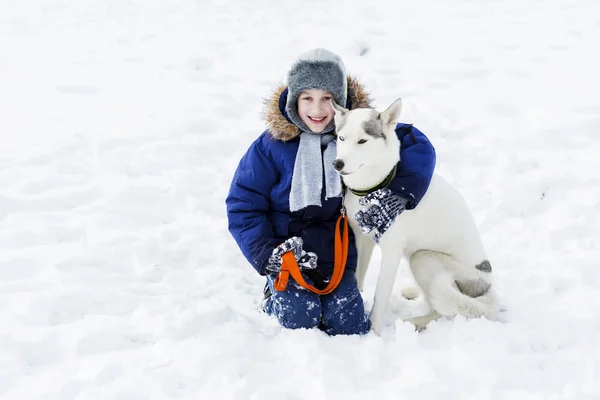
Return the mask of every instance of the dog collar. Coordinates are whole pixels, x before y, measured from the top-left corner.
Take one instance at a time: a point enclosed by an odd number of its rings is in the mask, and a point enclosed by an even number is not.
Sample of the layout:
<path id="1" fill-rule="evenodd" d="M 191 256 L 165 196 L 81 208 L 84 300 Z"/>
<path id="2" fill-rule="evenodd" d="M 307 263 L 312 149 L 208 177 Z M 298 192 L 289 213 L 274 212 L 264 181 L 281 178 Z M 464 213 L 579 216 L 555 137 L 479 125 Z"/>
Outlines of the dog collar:
<path id="1" fill-rule="evenodd" d="M 351 192 L 357 196 L 362 197 L 367 195 L 380 189 L 387 187 L 393 179 L 395 177 L 397 169 L 397 164 L 391 171 L 381 182 L 374 186 L 370 188 L 366 189 L 353 189 L 349 187 L 348 188 Z"/>

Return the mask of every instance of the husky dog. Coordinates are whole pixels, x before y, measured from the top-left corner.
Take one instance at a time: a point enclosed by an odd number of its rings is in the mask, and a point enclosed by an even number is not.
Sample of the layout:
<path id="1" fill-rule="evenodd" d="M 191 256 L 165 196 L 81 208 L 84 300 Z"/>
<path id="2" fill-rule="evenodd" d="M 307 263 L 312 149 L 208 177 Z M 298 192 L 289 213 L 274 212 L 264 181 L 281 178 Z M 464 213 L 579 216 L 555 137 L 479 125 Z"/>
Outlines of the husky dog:
<path id="1" fill-rule="evenodd" d="M 441 316 L 455 317 L 458 313 L 468 317 L 485 317 L 494 321 L 499 311 L 498 298 L 492 287 L 491 265 L 488 260 L 475 222 L 463 198 L 456 189 L 439 176 L 434 174 L 428 190 L 416 208 L 402 212 L 378 241 L 382 251 L 382 261 L 370 317 L 374 332 L 380 334 L 383 320 L 402 256 L 408 259 L 412 274 L 434 311 L 427 315 L 409 320 L 420 330 L 429 322 Z M 387 177 L 399 161 L 400 142 L 394 130 L 402 108 L 402 102 L 399 98 L 382 113 L 370 108 L 361 108 L 350 111 L 333 102 L 337 140 L 337 157 L 334 165 L 348 188 L 357 191 L 375 187 Z M 361 232 L 354 215 L 361 207 L 358 196 L 348 189 L 344 197 L 350 225 L 355 234 L 358 254 L 357 278 L 360 290 L 363 290 L 364 280 L 375 243 L 372 232 L 367 235 Z"/>

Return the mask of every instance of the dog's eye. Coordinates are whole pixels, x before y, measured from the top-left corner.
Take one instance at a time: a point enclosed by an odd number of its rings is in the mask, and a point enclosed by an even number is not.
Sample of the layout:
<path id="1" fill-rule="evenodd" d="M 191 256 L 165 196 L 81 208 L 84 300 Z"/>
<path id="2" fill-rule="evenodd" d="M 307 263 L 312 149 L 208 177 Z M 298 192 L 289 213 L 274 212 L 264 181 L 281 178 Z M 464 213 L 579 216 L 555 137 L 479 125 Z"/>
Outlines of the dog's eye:
<path id="1" fill-rule="evenodd" d="M 341 136 L 337 138 L 341 141 L 344 141 L 345 139 L 345 138 Z"/>
<path id="2" fill-rule="evenodd" d="M 367 142 L 367 140 L 363 139 L 362 139 L 358 141 L 358 144 L 363 144 Z"/>

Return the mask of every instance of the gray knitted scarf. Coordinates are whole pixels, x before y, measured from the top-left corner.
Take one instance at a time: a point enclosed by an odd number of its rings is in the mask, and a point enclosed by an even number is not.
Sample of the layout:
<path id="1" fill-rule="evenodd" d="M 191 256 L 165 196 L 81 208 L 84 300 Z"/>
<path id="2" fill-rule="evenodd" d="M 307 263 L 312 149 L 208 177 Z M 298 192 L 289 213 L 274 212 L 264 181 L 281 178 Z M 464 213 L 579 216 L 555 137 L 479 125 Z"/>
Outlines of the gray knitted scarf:
<path id="1" fill-rule="evenodd" d="M 343 196 L 341 178 L 334 168 L 333 163 L 336 157 L 336 147 L 335 134 L 317 134 L 304 131 L 300 136 L 300 143 L 294 167 L 289 203 L 291 212 L 297 211 L 311 205 L 322 206 L 321 201 L 323 186 L 325 180 L 325 199 Z M 322 146 L 327 146 L 323 152 Z"/>

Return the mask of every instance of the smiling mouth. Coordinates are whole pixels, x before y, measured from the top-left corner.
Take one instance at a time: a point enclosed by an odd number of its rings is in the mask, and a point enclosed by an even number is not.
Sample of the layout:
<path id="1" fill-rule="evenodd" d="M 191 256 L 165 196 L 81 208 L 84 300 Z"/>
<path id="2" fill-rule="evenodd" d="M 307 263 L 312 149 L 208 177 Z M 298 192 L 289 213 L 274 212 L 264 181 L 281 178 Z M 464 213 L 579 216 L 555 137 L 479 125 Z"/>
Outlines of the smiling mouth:
<path id="1" fill-rule="evenodd" d="M 326 117 L 318 117 L 320 118 L 314 117 L 310 117 L 309 115 L 309 118 L 313 123 L 318 124 L 323 123 L 325 121 Z"/>
<path id="2" fill-rule="evenodd" d="M 364 164 L 361 164 L 356 170 L 352 172 L 348 172 L 338 171 L 338 173 L 344 176 L 350 175 L 358 171 Z"/>

